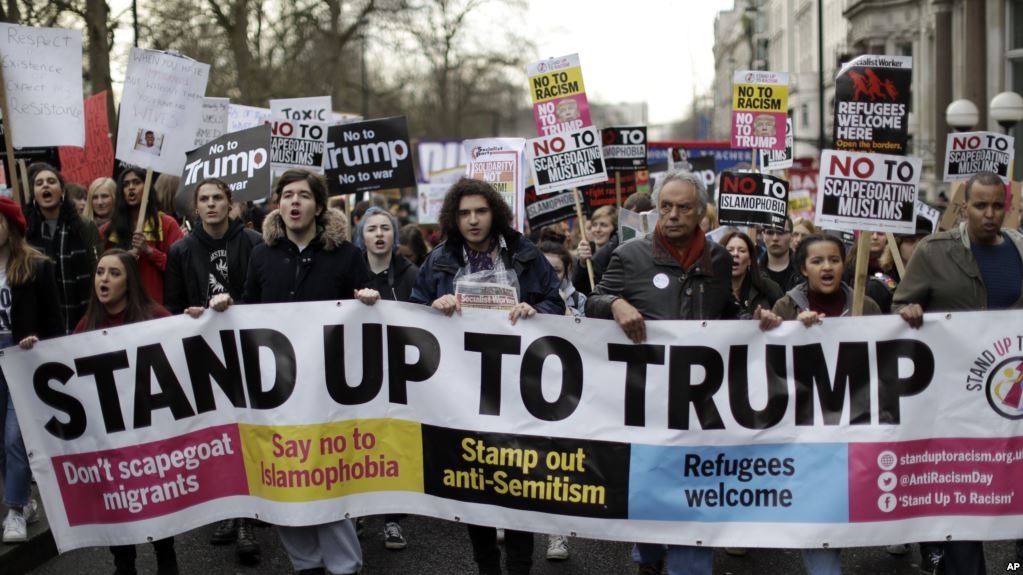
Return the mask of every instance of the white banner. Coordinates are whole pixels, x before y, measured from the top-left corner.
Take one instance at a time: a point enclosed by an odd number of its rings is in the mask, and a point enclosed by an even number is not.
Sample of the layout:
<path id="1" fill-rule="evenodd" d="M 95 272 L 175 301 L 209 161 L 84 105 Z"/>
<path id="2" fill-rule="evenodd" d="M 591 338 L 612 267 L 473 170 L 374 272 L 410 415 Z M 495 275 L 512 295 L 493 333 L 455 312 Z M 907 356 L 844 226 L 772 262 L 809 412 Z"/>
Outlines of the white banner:
<path id="1" fill-rule="evenodd" d="M 81 32 L 77 30 L 31 27 L 0 22 L 0 55 L 3 61 L 3 78 L 15 148 L 32 147 L 67 146 L 84 147 L 85 139 L 82 69 L 82 45 Z"/>
<path id="2" fill-rule="evenodd" d="M 192 60 L 184 56 L 132 47 L 130 54 L 119 113 L 116 158 L 129 164 L 179 176 L 184 169 L 187 152 L 195 148 L 194 143 L 201 120 L 203 100 L 209 72 L 209 65 Z"/>
<path id="3" fill-rule="evenodd" d="M 59 549 L 145 542 L 231 517 L 254 516 L 274 524 L 309 526 L 344 517 L 406 512 L 479 524 L 621 541 L 784 548 L 869 546 L 915 541 L 1009 539 L 1023 537 L 1023 497 L 1017 486 L 1023 470 L 1023 337 L 1017 336 L 1023 310 L 928 315 L 921 330 L 910 330 L 898 316 L 830 319 L 809 329 L 794 321 L 764 334 L 753 321 L 648 321 L 646 344 L 633 345 L 613 321 L 540 315 L 511 325 L 505 313 L 470 309 L 451 319 L 423 306 L 385 302 L 370 307 L 348 301 L 271 305 L 241 305 L 194 320 L 185 315 L 41 342 L 31 352 L 9 347 L 0 359 L 15 402 L 32 465 Z"/>

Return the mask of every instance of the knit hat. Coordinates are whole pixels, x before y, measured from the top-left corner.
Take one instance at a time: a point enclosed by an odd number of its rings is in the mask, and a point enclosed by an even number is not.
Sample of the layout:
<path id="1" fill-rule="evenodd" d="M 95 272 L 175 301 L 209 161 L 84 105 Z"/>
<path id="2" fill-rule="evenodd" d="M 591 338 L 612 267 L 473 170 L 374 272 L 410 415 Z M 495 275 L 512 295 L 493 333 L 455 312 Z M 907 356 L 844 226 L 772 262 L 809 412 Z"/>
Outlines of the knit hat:
<path id="1" fill-rule="evenodd" d="M 9 225 L 16 227 L 19 231 L 21 236 L 24 236 L 26 232 L 26 219 L 19 204 L 10 198 L 0 196 L 0 214 L 5 217 Z"/>

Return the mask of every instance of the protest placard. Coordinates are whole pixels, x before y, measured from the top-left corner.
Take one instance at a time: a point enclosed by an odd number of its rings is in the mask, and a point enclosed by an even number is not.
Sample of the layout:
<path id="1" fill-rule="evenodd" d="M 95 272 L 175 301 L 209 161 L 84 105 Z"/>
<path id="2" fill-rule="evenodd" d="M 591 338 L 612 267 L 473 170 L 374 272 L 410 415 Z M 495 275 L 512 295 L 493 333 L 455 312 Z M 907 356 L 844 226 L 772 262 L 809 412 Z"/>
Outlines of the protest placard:
<path id="1" fill-rule="evenodd" d="M 819 168 L 813 161 L 802 159 L 794 162 L 792 167 L 788 169 L 789 185 L 789 214 L 793 221 L 803 218 L 813 221 L 816 215 L 817 185 L 817 180 L 819 173 Z"/>
<path id="2" fill-rule="evenodd" d="M 851 231 L 857 230 L 913 234 L 915 229 L 915 206 L 922 163 L 919 158 L 887 155 L 825 150 L 820 161 L 819 186 L 815 224 L 824 228 Z"/>
<path id="3" fill-rule="evenodd" d="M 318 97 L 308 97 L 284 99 L 273 99 L 269 101 L 272 119 L 282 119 L 305 123 L 321 124 L 328 125 L 334 123 L 331 96 L 320 96 Z"/>
<path id="4" fill-rule="evenodd" d="M 537 197 L 534 186 L 528 186 L 525 191 L 524 200 L 526 216 L 530 230 L 537 230 L 545 226 L 575 217 L 575 202 L 573 190 L 569 190 Z"/>
<path id="5" fill-rule="evenodd" d="M 50 164 L 59 169 L 63 169 L 59 147 L 36 147 L 14 148 L 14 159 L 16 164 L 24 161 L 25 165 L 27 166 L 37 162 L 42 162 Z M 6 145 L 6 141 L 4 137 L 5 124 L 0 117 L 0 155 L 5 166 L 6 174 L 14 173 L 14 167 L 7 166 Z M 31 190 L 23 190 L 27 193 L 26 198 L 31 196 Z M 75 147 L 80 153 L 82 149 Z"/>
<path id="6" fill-rule="evenodd" d="M 271 118 L 271 113 L 269 108 L 263 108 L 243 105 L 229 104 L 227 132 L 235 132 L 267 123 Z"/>
<path id="7" fill-rule="evenodd" d="M 417 185 L 418 204 L 417 217 L 417 224 L 439 224 L 438 220 L 445 196 L 451 184 L 421 183 Z"/>
<path id="8" fill-rule="evenodd" d="M 530 165 L 534 175 L 533 180 L 539 195 L 595 183 L 607 182 L 607 178 L 599 136 L 595 128 L 590 127 L 574 132 L 550 136 L 543 136 L 529 140 L 527 147 L 530 155 Z"/>
<path id="9" fill-rule="evenodd" d="M 784 150 L 786 143 L 784 129 L 788 107 L 788 73 L 761 71 L 735 71 L 733 82 L 731 145 L 736 148 L 767 149 Z"/>
<path id="10" fill-rule="evenodd" d="M 416 185 L 406 118 L 402 116 L 372 120 L 329 127 L 324 165 L 329 188 L 332 194 L 364 193 L 381 189 L 411 187 Z"/>
<path id="11" fill-rule="evenodd" d="M 223 135 L 228 132 L 228 126 L 230 103 L 229 98 L 218 98 L 204 97 L 203 99 L 200 123 L 195 136 L 194 147 L 199 147 Z"/>
<path id="12" fill-rule="evenodd" d="M 487 138 L 468 140 L 463 142 L 467 157 L 466 177 L 488 182 L 502 197 L 512 210 L 515 227 L 521 230 L 524 222 L 523 209 L 523 201 L 526 178 L 524 163 L 525 140 L 520 138 Z"/>
<path id="13" fill-rule="evenodd" d="M 419 179 L 423 182 L 431 182 L 431 174 L 460 166 L 465 167 L 468 163 L 468 157 L 461 141 L 425 140 L 418 140 L 416 145 L 417 163 L 419 167 Z"/>
<path id="14" fill-rule="evenodd" d="M 528 65 L 527 73 L 538 136 L 544 136 L 573 132 L 592 125 L 578 54 L 572 54 L 567 56 L 544 60 Z"/>
<path id="15" fill-rule="evenodd" d="M 0 57 L 3 61 L 4 91 L 10 116 L 11 134 L 14 148 L 61 146 L 73 146 L 81 148 L 85 146 L 85 116 L 83 100 L 81 31 L 75 30 L 21 26 L 16 24 L 0 23 Z"/>
<path id="16" fill-rule="evenodd" d="M 760 173 L 741 173 L 733 171 L 727 171 L 721 174 L 718 195 L 718 217 L 721 225 L 750 226 L 777 229 L 784 227 L 787 214 L 788 200 L 788 182 L 783 179 Z"/>
<path id="17" fill-rule="evenodd" d="M 186 153 L 194 147 L 195 138 L 201 119 L 203 98 L 209 73 L 209 65 L 178 55 L 152 50 L 131 48 L 120 106 L 116 154 L 116 158 L 129 164 L 165 173 L 180 174 L 186 162 Z"/>
<path id="18" fill-rule="evenodd" d="M 938 232 L 938 222 L 939 224 L 941 214 L 937 209 L 929 205 L 918 199 L 916 203 L 916 212 L 917 218 L 921 218 L 926 220 L 931 223 L 930 233 Z"/>
<path id="19" fill-rule="evenodd" d="M 628 171 L 645 170 L 647 166 L 647 153 L 646 149 L 647 135 L 647 126 L 636 126 L 634 127 L 616 127 L 606 128 L 601 130 L 605 163 L 607 171 Z"/>
<path id="20" fill-rule="evenodd" d="M 271 119 L 269 123 L 271 130 L 271 145 L 270 154 L 272 170 L 275 175 L 279 175 L 289 168 L 301 168 L 317 173 L 323 173 L 327 135 L 327 127 L 321 124 L 300 122 L 291 120 Z"/>
<path id="21" fill-rule="evenodd" d="M 619 205 L 619 195 L 622 203 L 631 195 L 639 190 L 637 176 L 646 172 L 638 171 L 624 171 L 616 174 L 618 181 L 617 188 L 613 177 L 604 182 L 579 187 L 587 201 L 587 213 L 591 213 L 590 208 L 594 208 L 604 205 Z"/>
<path id="22" fill-rule="evenodd" d="M 86 136 L 84 148 L 70 146 L 58 148 L 62 175 L 69 181 L 88 187 L 95 178 L 111 176 L 114 162 L 114 153 L 109 131 L 107 109 L 107 92 L 103 91 L 84 100 Z"/>
<path id="23" fill-rule="evenodd" d="M 825 330 L 790 321 L 766 333 L 743 321 L 647 321 L 644 346 L 633 345 L 614 321 L 541 315 L 512 326 L 503 312 L 468 309 L 448 319 L 420 305 L 382 301 L 373 306 L 313 302 L 241 306 L 197 320 L 182 315 L 39 342 L 32 350 L 8 348 L 0 359 L 7 380 L 36 383 L 10 387 L 30 460 L 58 550 L 160 539 L 245 512 L 273 524 L 316 525 L 337 517 L 409 512 L 525 531 L 549 530 L 605 540 L 669 543 L 701 540 L 705 546 L 808 548 L 825 541 L 837 548 L 939 540 L 995 540 L 1019 532 L 1023 499 L 1014 495 L 1022 472 L 1023 356 L 1015 342 L 1023 310 L 927 315 L 922 329 L 912 330 L 900 317 L 825 318 Z M 844 384 L 847 393 L 821 391 L 824 378 Z M 309 446 L 308 457 L 292 457 L 300 444 Z M 641 279 L 650 284 L 659 270 L 650 268 Z"/>
<path id="24" fill-rule="evenodd" d="M 764 170 L 779 170 L 791 167 L 793 162 L 794 136 L 794 130 L 791 114 L 786 116 L 785 148 L 781 150 L 776 150 L 762 149 L 758 150 L 760 168 Z"/>
<path id="25" fill-rule="evenodd" d="M 1014 138 L 1007 135 L 990 132 L 954 132 L 947 135 L 944 181 L 948 182 L 968 179 L 975 174 L 982 171 L 990 171 L 1000 176 L 1003 182 L 1008 183 L 1010 177 L 1009 170 L 1014 158 Z"/>
<path id="26" fill-rule="evenodd" d="M 912 75 L 912 56 L 888 56 L 862 55 L 845 64 L 838 73 L 835 82 L 835 116 L 833 124 L 834 147 L 839 150 L 903 155 L 907 153 L 909 104 Z"/>
<path id="27" fill-rule="evenodd" d="M 644 238 L 652 233 L 656 226 L 659 215 L 658 210 L 655 209 L 645 212 L 638 213 L 625 208 L 618 209 L 618 232 L 621 243 L 636 238 Z"/>
<path id="28" fill-rule="evenodd" d="M 224 135 L 190 152 L 181 181 L 180 194 L 190 201 L 196 185 L 201 181 L 208 178 L 216 178 L 225 182 L 231 190 L 233 198 L 240 201 L 254 201 L 266 198 L 270 195 L 271 175 L 270 150 L 271 142 L 270 126 L 264 125 Z"/>

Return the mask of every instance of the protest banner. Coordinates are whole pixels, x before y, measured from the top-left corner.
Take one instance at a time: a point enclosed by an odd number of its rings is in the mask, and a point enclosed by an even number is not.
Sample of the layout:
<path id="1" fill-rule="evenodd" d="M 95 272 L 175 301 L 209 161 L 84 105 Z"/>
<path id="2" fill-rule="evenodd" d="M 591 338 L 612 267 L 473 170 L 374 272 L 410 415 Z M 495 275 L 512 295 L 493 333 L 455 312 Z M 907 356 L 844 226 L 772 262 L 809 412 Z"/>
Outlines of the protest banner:
<path id="1" fill-rule="evenodd" d="M 224 135 L 189 153 L 178 195 L 183 196 L 190 202 L 196 185 L 207 178 L 217 178 L 227 184 L 235 201 L 256 201 L 269 197 L 271 185 L 270 147 L 271 143 L 270 126 L 264 125 Z"/>
<path id="2" fill-rule="evenodd" d="M 184 56 L 133 47 L 130 52 L 123 93 L 121 98 L 117 137 L 116 158 L 132 165 L 164 173 L 177 174 L 183 172 L 187 152 L 193 148 L 202 113 L 202 104 L 209 72 L 209 65 L 192 60 Z"/>
<path id="3" fill-rule="evenodd" d="M 730 168 L 748 168 L 754 160 L 752 149 L 738 149 L 730 148 L 730 143 L 726 141 L 717 142 L 713 141 L 650 141 L 648 145 L 648 168 L 651 174 L 669 169 L 669 160 L 673 149 L 684 148 L 689 159 L 709 156 L 714 159 L 714 173 L 720 173 Z"/>
<path id="4" fill-rule="evenodd" d="M 264 108 L 233 104 L 229 104 L 228 113 L 228 122 L 227 133 L 239 131 L 267 123 L 271 120 L 271 113 L 268 108 Z"/>
<path id="5" fill-rule="evenodd" d="M 372 120 L 329 127 L 327 131 L 326 153 L 324 159 L 325 172 L 331 194 L 358 194 L 382 189 L 412 187 L 416 185 L 406 118 L 402 116 Z"/>
<path id="6" fill-rule="evenodd" d="M 636 126 L 634 127 L 617 127 L 605 128 L 601 130 L 603 153 L 607 170 L 612 171 L 628 171 L 645 170 L 647 166 L 647 152 L 646 148 L 647 136 L 647 126 Z"/>
<path id="7" fill-rule="evenodd" d="M 793 166 L 788 169 L 789 185 L 789 214 L 793 221 L 803 218 L 814 221 L 816 213 L 817 187 L 817 180 L 819 173 L 819 168 L 813 160 L 800 159 L 793 162 Z"/>
<path id="8" fill-rule="evenodd" d="M 575 216 L 574 206 L 575 198 L 573 191 L 569 190 L 546 195 L 541 197 L 536 195 L 534 186 L 529 186 L 525 189 L 524 202 L 526 216 L 530 230 L 536 230 L 552 224 L 570 219 Z"/>
<path id="9" fill-rule="evenodd" d="M 903 155 L 907 153 L 910 92 L 912 73 L 912 56 L 890 56 L 862 55 L 845 64 L 837 74 L 835 82 L 835 114 L 833 126 L 834 145 L 837 150 Z"/>
<path id="10" fill-rule="evenodd" d="M 502 197 L 512 210 L 514 226 L 521 231 L 525 220 L 524 211 L 524 192 L 527 179 L 524 166 L 525 158 L 525 140 L 520 138 L 486 138 L 469 140 L 463 142 L 468 160 L 465 176 L 469 178 L 488 182 Z"/>
<path id="11" fill-rule="evenodd" d="M 0 57 L 3 61 L 2 72 L 2 92 L 6 102 L 5 118 L 9 118 L 14 148 L 32 147 L 73 146 L 81 148 L 85 146 L 85 115 L 83 99 L 81 32 L 77 30 L 21 26 L 16 24 L 0 23 Z"/>
<path id="12" fill-rule="evenodd" d="M 913 234 L 915 229 L 915 206 L 922 163 L 920 158 L 825 150 L 820 161 L 819 186 L 815 224 L 824 228 L 851 231 L 871 231 Z"/>
<path id="13" fill-rule="evenodd" d="M 790 113 L 786 117 L 785 147 L 781 150 L 758 149 L 759 158 L 758 162 L 761 169 L 766 170 L 781 170 L 791 167 L 793 163 L 794 133 L 792 118 Z"/>
<path id="14" fill-rule="evenodd" d="M 328 125 L 334 122 L 331 97 L 326 95 L 317 97 L 308 97 L 284 99 L 273 99 L 269 101 L 272 119 L 282 119 L 305 123 L 321 124 Z"/>
<path id="15" fill-rule="evenodd" d="M 788 182 L 783 179 L 760 173 L 743 173 L 727 171 L 721 174 L 718 196 L 718 219 L 722 225 L 745 226 L 779 229 L 783 228 L 786 220 L 788 203 Z"/>
<path id="16" fill-rule="evenodd" d="M 197 148 L 223 135 L 228 132 L 228 126 L 230 103 L 229 98 L 218 98 L 204 97 L 203 99 L 200 123 L 196 133 L 193 147 Z"/>
<path id="17" fill-rule="evenodd" d="M 913 541 L 1014 539 L 1023 535 L 1023 499 L 1015 493 L 1023 467 L 1023 441 L 1018 424 L 1023 415 L 1023 351 L 1013 327 L 1023 322 L 1023 310 L 929 314 L 918 331 L 897 317 L 827 318 L 821 328 L 790 321 L 767 333 L 743 321 L 648 321 L 645 346 L 634 346 L 614 321 L 539 315 L 511 326 L 506 313 L 468 309 L 449 319 L 420 306 L 382 301 L 373 306 L 331 302 L 239 306 L 195 320 L 183 315 L 40 342 L 31 350 L 8 348 L 0 360 L 5 379 L 35 383 L 10 388 L 58 549 L 145 542 L 241 515 L 280 525 L 315 525 L 341 517 L 407 512 L 525 531 L 549 530 L 605 540 L 792 548 L 874 546 Z"/>
<path id="18" fill-rule="evenodd" d="M 947 142 L 945 162 L 944 181 L 948 182 L 968 179 L 978 172 L 985 171 L 993 172 L 1001 177 L 1004 183 L 1008 183 L 1010 176 L 1009 171 L 1014 158 L 1014 138 L 1010 136 L 991 132 L 955 132 L 947 134 Z"/>
<path id="19" fill-rule="evenodd" d="M 448 141 L 418 140 L 416 150 L 419 169 L 419 181 L 430 182 L 430 174 L 439 172 L 468 164 L 468 156 L 461 141 Z"/>
<path id="20" fill-rule="evenodd" d="M 327 127 L 321 124 L 300 122 L 291 120 L 272 119 L 268 121 L 271 129 L 271 149 L 270 153 L 272 170 L 274 175 L 278 175 L 290 168 L 299 168 L 318 173 L 324 173 L 325 150 L 328 133 Z"/>
<path id="21" fill-rule="evenodd" d="M 736 71 L 733 76 L 731 146 L 737 148 L 784 150 L 786 143 L 784 126 L 786 122 L 788 106 L 788 73 L 761 71 Z"/>
<path id="22" fill-rule="evenodd" d="M 450 187 L 450 184 L 421 183 L 417 185 L 418 200 L 417 224 L 439 224 L 438 218 L 442 207 L 445 196 Z"/>
<path id="23" fill-rule="evenodd" d="M 84 103 L 86 135 L 84 148 L 69 146 L 58 148 L 62 174 L 68 182 L 73 182 L 88 187 L 95 178 L 111 176 L 114 162 L 114 153 L 109 131 L 107 111 L 107 92 L 104 91 L 85 99 Z"/>
<path id="24" fill-rule="evenodd" d="M 539 195 L 595 183 L 601 183 L 607 181 L 600 140 L 596 130 L 592 127 L 573 132 L 550 136 L 543 136 L 529 140 L 527 146 L 530 156 L 530 164 L 534 177 L 533 181 Z"/>
<path id="25" fill-rule="evenodd" d="M 624 172 L 616 172 L 617 181 L 609 180 L 605 182 L 583 186 L 579 188 L 582 193 L 586 203 L 586 214 L 592 213 L 591 210 L 606 205 L 614 205 L 619 206 L 631 195 L 639 190 L 638 176 L 646 172 L 638 171 L 628 171 Z"/>
<path id="26" fill-rule="evenodd" d="M 527 73 L 538 136 L 544 136 L 574 132 L 592 125 L 578 54 L 573 54 L 541 61 L 527 65 Z"/>

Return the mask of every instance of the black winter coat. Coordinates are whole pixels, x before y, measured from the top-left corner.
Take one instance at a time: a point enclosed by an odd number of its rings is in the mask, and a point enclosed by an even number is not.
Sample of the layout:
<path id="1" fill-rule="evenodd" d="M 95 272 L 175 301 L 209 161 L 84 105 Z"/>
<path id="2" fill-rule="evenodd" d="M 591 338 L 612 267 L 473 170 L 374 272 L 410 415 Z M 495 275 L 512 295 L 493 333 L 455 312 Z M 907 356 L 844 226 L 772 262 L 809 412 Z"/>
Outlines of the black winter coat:
<path id="1" fill-rule="evenodd" d="M 11 287 L 11 331 L 15 344 L 26 337 L 33 335 L 41 339 L 64 335 L 60 311 L 57 305 L 58 295 L 54 263 L 48 259 L 37 259 L 33 265 L 33 278 L 21 285 Z"/>
<path id="2" fill-rule="evenodd" d="M 347 218 L 337 210 L 329 209 L 320 219 L 326 223 L 319 228 L 316 238 L 302 251 L 287 238 L 283 221 L 277 210 L 266 216 L 263 227 L 263 244 L 256 246 L 251 254 L 243 299 L 247 303 L 272 303 L 353 299 L 355 290 L 365 288 L 369 280 L 369 273 L 361 251 L 347 240 Z"/>
<path id="3" fill-rule="evenodd" d="M 210 253 L 216 248 L 216 241 L 199 225 L 186 237 L 173 244 L 168 254 L 167 266 L 164 275 L 164 306 L 173 314 L 182 313 L 186 307 L 206 307 L 209 299 Z M 232 221 L 225 236 L 228 259 L 228 292 L 237 304 L 243 297 L 249 261 L 253 248 L 264 241 L 258 233 L 245 227 L 240 221 Z"/>
<path id="4" fill-rule="evenodd" d="M 379 274 L 375 274 L 369 271 L 369 278 L 366 287 L 379 291 L 381 299 L 390 301 L 409 302 L 418 272 L 418 267 L 399 254 L 393 253 L 388 270 Z"/>

